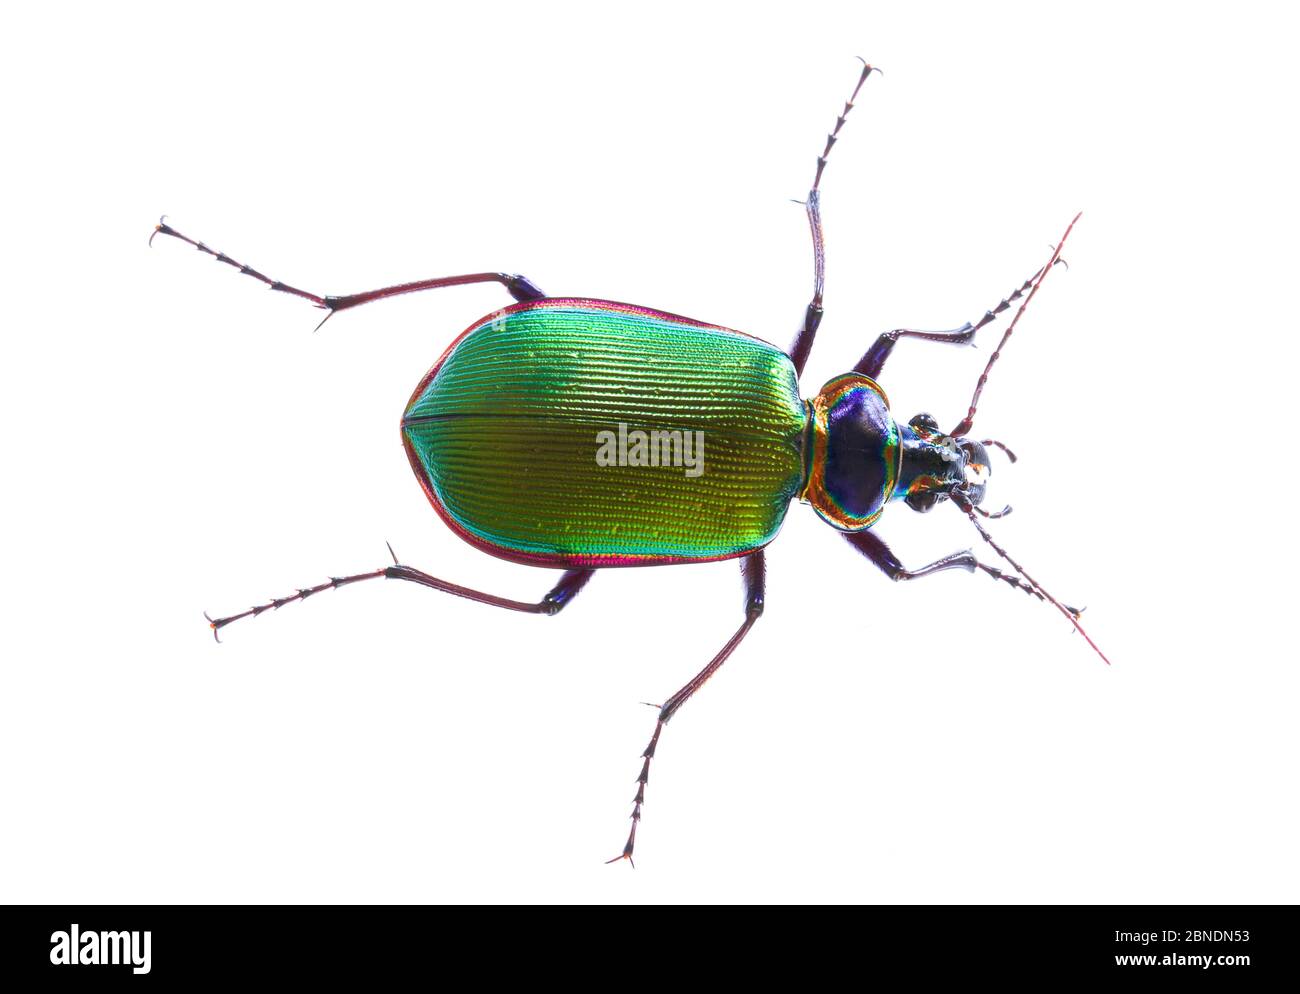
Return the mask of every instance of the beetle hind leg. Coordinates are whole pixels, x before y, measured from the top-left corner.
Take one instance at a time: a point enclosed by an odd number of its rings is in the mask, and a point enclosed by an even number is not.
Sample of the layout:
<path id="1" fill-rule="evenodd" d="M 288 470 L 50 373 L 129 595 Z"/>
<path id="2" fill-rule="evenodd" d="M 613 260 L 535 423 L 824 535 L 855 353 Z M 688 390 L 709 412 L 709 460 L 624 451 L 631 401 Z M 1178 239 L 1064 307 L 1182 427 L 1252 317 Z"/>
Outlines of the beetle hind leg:
<path id="1" fill-rule="evenodd" d="M 202 242 L 191 238 L 168 225 L 164 217 L 159 221 L 149 239 L 150 245 L 158 234 L 175 238 L 263 283 L 273 290 L 297 296 L 328 312 L 317 328 L 338 311 L 358 306 L 378 300 L 419 291 L 479 283 L 494 282 L 502 284 L 516 301 L 522 302 L 544 298 L 545 294 L 530 280 L 522 275 L 499 272 L 486 272 L 420 280 L 353 294 L 338 296 L 322 296 L 273 279 L 219 251 L 215 251 Z"/>
<path id="2" fill-rule="evenodd" d="M 367 580 L 383 578 L 404 580 L 480 603 L 524 613 L 555 615 L 575 598 L 595 573 L 595 569 L 569 569 L 543 598 L 534 602 L 520 601 L 495 595 L 456 584 L 398 563 L 395 554 L 393 565 L 362 573 L 340 577 L 332 577 L 327 581 L 308 588 L 299 588 L 296 594 L 272 600 L 239 613 L 215 619 L 205 614 L 215 639 L 219 642 L 219 631 L 229 624 L 247 617 L 253 617 L 296 601 L 301 601 L 317 593 Z"/>

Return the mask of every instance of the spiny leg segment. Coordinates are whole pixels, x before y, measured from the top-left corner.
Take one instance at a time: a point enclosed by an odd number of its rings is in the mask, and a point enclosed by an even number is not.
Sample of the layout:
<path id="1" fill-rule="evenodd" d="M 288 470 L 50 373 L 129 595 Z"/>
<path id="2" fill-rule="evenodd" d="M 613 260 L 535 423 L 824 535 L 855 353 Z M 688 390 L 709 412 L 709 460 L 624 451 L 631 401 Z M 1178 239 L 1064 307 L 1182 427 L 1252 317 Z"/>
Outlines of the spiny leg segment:
<path id="1" fill-rule="evenodd" d="M 452 583 L 399 563 L 390 545 L 389 552 L 393 557 L 393 565 L 367 572 L 341 577 L 332 577 L 326 582 L 307 588 L 299 588 L 296 594 L 278 598 L 236 614 L 214 619 L 205 614 L 215 638 L 219 643 L 219 631 L 230 623 L 299 601 L 328 589 L 335 589 L 362 581 L 381 578 L 404 580 L 477 602 L 518 612 L 549 615 L 555 615 L 573 600 L 594 574 L 595 569 L 575 569 L 566 571 L 550 591 L 538 602 L 525 602 L 502 597 Z"/>
<path id="2" fill-rule="evenodd" d="M 1061 259 L 1061 252 L 1074 226 L 1082 215 L 1078 213 L 1070 222 L 1053 251 L 1051 258 L 1032 280 L 1032 285 L 1029 290 L 1016 314 L 1006 329 L 977 382 L 967 414 L 949 434 L 953 436 L 963 436 L 968 434 L 972 428 L 979 401 L 990 372 L 1027 308 L 1049 273 Z"/>
<path id="3" fill-rule="evenodd" d="M 629 835 L 622 852 L 607 863 L 613 863 L 625 859 L 632 863 L 637 829 L 640 820 L 651 761 L 654 757 L 660 736 L 666 723 L 722 665 L 742 641 L 763 612 L 765 591 L 765 565 L 763 549 L 759 549 L 740 560 L 745 590 L 745 618 L 741 625 L 708 664 L 690 681 L 669 698 L 660 708 L 655 728 L 649 743 L 642 754 L 643 765 L 637 780 L 638 788 L 633 801 L 632 823 Z"/>
<path id="4" fill-rule="evenodd" d="M 163 217 L 149 238 L 150 245 L 158 233 L 175 238 L 261 282 L 271 289 L 300 297 L 329 312 L 316 328 L 318 328 L 336 312 L 386 298 L 431 289 L 488 282 L 501 283 L 517 301 L 540 299 L 545 296 L 531 281 L 521 275 L 498 272 L 477 273 L 421 280 L 343 296 L 321 296 L 270 278 L 258 271 L 181 233 L 167 224 Z"/>
<path id="5" fill-rule="evenodd" d="M 814 342 L 817 331 L 823 316 L 823 299 L 825 262 L 824 241 L 820 211 L 820 194 L 819 185 L 831 151 L 862 87 L 872 72 L 884 72 L 862 60 L 864 68 L 832 131 L 828 135 L 825 147 L 818 159 L 813 183 L 805 203 L 812 238 L 814 266 L 814 292 L 805 314 L 804 324 L 791 347 L 789 353 L 797 374 L 801 374 Z"/>
<path id="6" fill-rule="evenodd" d="M 901 338 L 908 337 L 935 342 L 960 345 L 972 344 L 976 334 L 1010 308 L 1013 303 L 1032 290 L 1036 283 L 1043 275 L 1047 267 L 1039 270 L 975 323 L 968 322 L 955 329 L 944 331 L 928 331 L 909 329 L 897 329 L 881 334 L 854 367 L 854 371 L 877 380 L 884 365 L 894 347 Z M 1053 265 L 1062 260 L 1054 260 Z"/>
<path id="7" fill-rule="evenodd" d="M 844 533 L 846 540 L 890 578 L 896 581 L 907 581 L 928 576 L 951 569 L 963 569 L 969 572 L 979 570 L 990 576 L 1045 602 L 1054 603 L 1033 585 L 1005 572 L 998 568 L 979 561 L 970 550 L 953 553 L 925 566 L 914 570 L 905 568 L 885 542 L 872 531 Z M 1076 609 L 1065 606 L 1076 619 L 1079 613 Z"/>

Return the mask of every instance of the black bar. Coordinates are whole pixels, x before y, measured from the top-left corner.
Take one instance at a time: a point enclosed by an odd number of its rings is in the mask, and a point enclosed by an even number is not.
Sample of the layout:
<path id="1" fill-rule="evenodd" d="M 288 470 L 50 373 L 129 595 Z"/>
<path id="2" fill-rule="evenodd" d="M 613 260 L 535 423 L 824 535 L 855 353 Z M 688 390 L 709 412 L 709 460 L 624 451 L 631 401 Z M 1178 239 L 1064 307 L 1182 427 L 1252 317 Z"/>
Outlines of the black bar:
<path id="1" fill-rule="evenodd" d="M 256 906 L 6 907 L 0 937 L 0 984 L 15 991 L 67 985 L 175 988 L 183 985 L 278 980 L 363 984 L 368 989 L 419 976 L 450 988 L 496 986 L 505 978 L 546 985 L 592 980 L 617 986 L 631 963 L 646 980 L 689 969 L 696 984 L 713 972 L 733 983 L 751 974 L 769 982 L 781 977 L 802 978 L 801 990 L 849 978 L 857 984 L 904 979 L 923 987 L 936 980 L 991 980 L 1201 984 L 1235 990 L 1277 985 L 1296 976 L 1300 954 L 1295 907 L 1227 906 L 984 907 L 694 908 L 558 909 L 540 915 L 535 908 Z M 51 962 L 68 957 L 74 924 L 77 930 L 76 964 Z M 125 963 L 90 963 L 114 954 Z M 691 936 L 710 936 L 698 945 Z"/>

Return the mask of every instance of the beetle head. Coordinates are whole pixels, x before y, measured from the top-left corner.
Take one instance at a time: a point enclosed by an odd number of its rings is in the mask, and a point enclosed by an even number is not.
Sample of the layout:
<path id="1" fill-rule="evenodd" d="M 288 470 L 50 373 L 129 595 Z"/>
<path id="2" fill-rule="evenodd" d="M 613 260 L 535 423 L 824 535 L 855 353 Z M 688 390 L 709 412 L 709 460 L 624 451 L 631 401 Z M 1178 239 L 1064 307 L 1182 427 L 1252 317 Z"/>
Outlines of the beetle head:
<path id="1" fill-rule="evenodd" d="M 914 511 L 926 512 L 955 494 L 977 508 L 984 499 L 991 470 L 988 452 L 983 443 L 966 437 L 948 435 L 941 431 L 934 417 L 926 413 L 920 413 L 911 419 L 902 435 L 903 453 L 897 491 Z"/>

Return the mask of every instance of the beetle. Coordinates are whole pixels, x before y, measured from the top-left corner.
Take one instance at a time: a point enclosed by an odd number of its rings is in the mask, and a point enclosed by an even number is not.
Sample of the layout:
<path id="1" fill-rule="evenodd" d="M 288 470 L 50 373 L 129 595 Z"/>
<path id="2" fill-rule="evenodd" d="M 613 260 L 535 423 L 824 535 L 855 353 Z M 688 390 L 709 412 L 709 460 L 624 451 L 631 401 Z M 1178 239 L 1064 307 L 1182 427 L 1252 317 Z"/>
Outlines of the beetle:
<path id="1" fill-rule="evenodd" d="M 369 572 L 337 577 L 235 614 L 207 619 L 215 639 L 226 625 L 328 590 L 378 578 L 403 580 L 506 610 L 554 616 L 574 600 L 599 569 L 740 559 L 745 611 L 739 627 L 697 675 L 659 706 L 652 737 L 642 755 L 628 838 L 617 860 L 632 860 L 650 766 L 665 725 L 736 649 L 765 610 L 765 546 L 774 539 L 793 500 L 805 503 L 893 581 L 913 580 L 954 569 L 983 573 L 1058 609 L 1102 656 L 1079 622 L 1079 611 L 1058 601 L 992 538 L 979 519 L 1005 516 L 983 509 L 992 449 L 1016 457 L 1002 442 L 970 437 L 983 387 L 1003 348 L 1061 254 L 1077 215 L 1057 242 L 1046 264 L 977 320 L 943 332 L 901 328 L 881 334 L 850 371 L 830 380 L 810 399 L 802 399 L 798 383 L 823 316 L 824 260 L 819 190 L 829 156 L 863 87 L 876 69 L 866 61 L 819 157 L 805 207 L 812 238 L 814 282 L 802 324 L 788 352 L 745 333 L 654 309 L 594 298 L 547 296 L 524 275 L 484 272 L 416 281 L 343 296 L 323 296 L 274 280 L 160 221 L 152 232 L 180 240 L 280 292 L 303 298 L 327 312 L 318 327 L 341 311 L 402 294 L 486 282 L 500 283 L 516 302 L 478 319 L 450 344 L 417 385 L 401 417 L 401 438 L 412 468 L 435 512 L 459 537 L 488 554 L 517 563 L 565 571 L 547 593 L 535 602 L 513 600 L 441 579 L 397 561 Z M 977 382 L 966 416 L 948 433 L 928 414 L 895 420 L 878 377 L 895 346 L 903 338 L 962 345 L 1018 302 L 1018 308 Z M 873 528 L 888 504 L 898 499 L 920 513 L 951 501 L 1011 570 L 982 562 L 968 549 L 912 570 L 905 567 Z"/>

